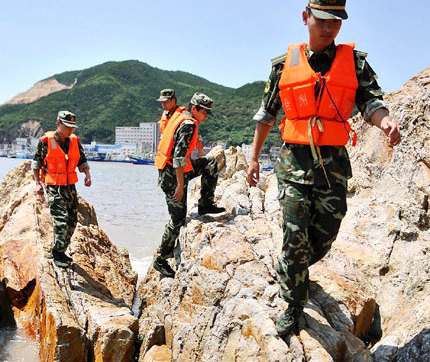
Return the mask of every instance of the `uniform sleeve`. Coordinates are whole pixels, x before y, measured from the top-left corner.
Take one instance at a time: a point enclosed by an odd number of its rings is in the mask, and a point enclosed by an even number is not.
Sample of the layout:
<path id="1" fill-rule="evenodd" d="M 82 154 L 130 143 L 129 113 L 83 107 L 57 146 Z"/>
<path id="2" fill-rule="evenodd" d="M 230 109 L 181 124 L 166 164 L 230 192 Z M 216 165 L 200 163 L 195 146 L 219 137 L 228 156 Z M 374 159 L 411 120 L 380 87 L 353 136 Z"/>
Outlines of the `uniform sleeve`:
<path id="1" fill-rule="evenodd" d="M 255 115 L 254 114 L 253 120 L 267 124 L 272 125 L 276 124 L 276 118 L 281 108 L 281 101 L 279 95 L 279 87 L 278 87 L 284 65 L 284 61 L 272 65 L 272 70 L 269 78 L 266 84 L 261 105 L 259 109 Z"/>
<path id="2" fill-rule="evenodd" d="M 357 78 L 359 83 L 357 89 L 355 102 L 358 109 L 361 113 L 366 122 L 370 122 L 370 118 L 376 110 L 383 108 L 388 109 L 383 100 L 383 92 L 377 82 L 377 76 L 365 58 L 366 58 L 367 54 L 359 51 L 354 51 Z"/>
<path id="3" fill-rule="evenodd" d="M 31 168 L 34 169 L 39 169 L 43 168 L 44 159 L 45 159 L 47 151 L 46 143 L 42 142 L 42 140 L 39 140 L 38 146 L 37 146 L 34 157 L 31 164 Z"/>
<path id="4" fill-rule="evenodd" d="M 89 169 L 90 167 L 88 163 L 87 159 L 82 146 L 80 142 L 78 142 L 78 144 L 80 155 L 80 159 L 78 163 L 78 169 L 80 170 L 84 170 L 82 169 L 88 168 Z"/>
<path id="5" fill-rule="evenodd" d="M 195 130 L 195 126 L 194 122 L 189 120 L 184 120 L 178 128 L 175 133 L 174 138 L 174 144 L 172 152 L 173 158 L 173 168 L 184 167 L 187 165 L 187 158 L 185 157 L 188 149 L 191 143 Z"/>

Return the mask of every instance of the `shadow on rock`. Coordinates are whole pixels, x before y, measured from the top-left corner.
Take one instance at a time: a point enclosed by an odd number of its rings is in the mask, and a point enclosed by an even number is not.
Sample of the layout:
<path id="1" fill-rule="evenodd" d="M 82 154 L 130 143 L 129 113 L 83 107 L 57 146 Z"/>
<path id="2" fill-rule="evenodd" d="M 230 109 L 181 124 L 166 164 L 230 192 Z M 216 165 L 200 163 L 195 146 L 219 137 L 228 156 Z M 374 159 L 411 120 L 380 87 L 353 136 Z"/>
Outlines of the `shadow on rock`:
<path id="1" fill-rule="evenodd" d="M 110 290 L 106 286 L 99 282 L 95 280 L 81 267 L 77 264 L 75 262 L 72 266 L 73 272 L 81 278 L 71 276 L 71 286 L 73 290 L 78 291 L 85 293 L 109 303 L 119 306 L 129 308 L 122 298 L 114 298 Z"/>
<path id="2" fill-rule="evenodd" d="M 11 306 L 10 300 L 7 293 L 5 285 L 5 280 L 3 280 L 0 284 L 0 328 L 9 327 L 15 327 L 16 325 L 13 312 Z"/>
<path id="3" fill-rule="evenodd" d="M 389 362 L 393 361 L 400 362 L 421 362 L 430 361 L 430 329 L 424 329 L 410 341 L 400 348 L 394 345 L 382 344 L 378 346 L 373 354 L 374 361 Z"/>

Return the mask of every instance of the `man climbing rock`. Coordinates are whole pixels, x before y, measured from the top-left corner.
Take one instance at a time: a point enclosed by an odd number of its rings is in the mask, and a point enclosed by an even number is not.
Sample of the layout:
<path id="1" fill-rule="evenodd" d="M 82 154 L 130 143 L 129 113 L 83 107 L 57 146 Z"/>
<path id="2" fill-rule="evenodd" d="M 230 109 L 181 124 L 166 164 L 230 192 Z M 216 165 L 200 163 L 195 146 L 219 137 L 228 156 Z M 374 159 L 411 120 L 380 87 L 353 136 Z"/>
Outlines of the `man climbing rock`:
<path id="1" fill-rule="evenodd" d="M 335 45 L 335 39 L 347 14 L 345 10 L 346 0 L 309 0 L 308 5 L 302 13 L 303 24 L 308 27 L 309 43 L 290 45 L 286 55 L 272 60 L 272 71 L 264 92 L 262 104 L 253 119 L 257 122 L 248 173 L 248 183 L 254 187 L 259 179 L 259 156 L 270 129 L 276 122 L 276 117 L 282 105 L 286 116 L 281 125 L 283 145 L 275 169 L 279 187 L 279 197 L 283 218 L 283 247 L 276 266 L 280 284 L 280 296 L 289 303 L 288 309 L 279 316 L 276 325 L 279 335 L 286 336 L 294 330 L 309 298 L 309 266 L 322 259 L 330 249 L 347 209 L 346 200 L 347 180 L 352 176 L 349 158 L 345 146 L 349 139 L 354 141 L 355 135 L 347 121 L 355 104 L 365 120 L 377 126 L 386 134 L 390 148 L 400 143 L 399 127 L 390 117 L 387 109 L 382 100 L 382 91 L 377 83 L 375 74 L 366 60 L 366 53 L 355 50 L 353 43 Z"/>
<path id="2" fill-rule="evenodd" d="M 201 175 L 201 196 L 198 203 L 198 211 L 199 215 L 224 212 L 224 208 L 215 206 L 214 195 L 218 177 L 217 161 L 211 157 L 201 157 L 191 160 L 190 155 L 196 147 L 198 140 L 198 125 L 204 122 L 212 111 L 213 100 L 203 93 L 195 93 L 191 99 L 186 111 L 174 113 L 163 132 L 154 165 L 159 169 L 159 185 L 165 193 L 170 219 L 166 225 L 157 257 L 154 262 L 154 268 L 159 271 L 162 277 L 174 277 L 175 273 L 166 259 L 173 257 L 173 251 L 175 243 L 180 231 L 181 226 L 185 225 L 187 209 L 187 187 L 190 180 Z"/>

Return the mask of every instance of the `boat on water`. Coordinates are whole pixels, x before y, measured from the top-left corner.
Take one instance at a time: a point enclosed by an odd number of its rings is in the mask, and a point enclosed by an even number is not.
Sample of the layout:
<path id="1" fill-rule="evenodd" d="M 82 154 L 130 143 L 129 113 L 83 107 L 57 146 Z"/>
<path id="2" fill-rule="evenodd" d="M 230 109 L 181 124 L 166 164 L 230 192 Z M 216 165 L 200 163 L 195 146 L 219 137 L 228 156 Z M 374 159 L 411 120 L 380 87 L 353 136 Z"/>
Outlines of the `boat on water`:
<path id="1" fill-rule="evenodd" d="M 105 161 L 105 156 L 91 156 L 87 157 L 87 160 L 90 161 L 99 161 L 97 162 Z"/>
<path id="2" fill-rule="evenodd" d="M 134 156 L 128 156 L 131 161 L 133 164 L 144 165 L 152 165 L 154 164 L 154 160 L 150 159 L 147 159 Z"/>
<path id="3" fill-rule="evenodd" d="M 261 170 L 266 171 L 270 171 L 274 169 L 274 167 L 272 166 L 266 166 L 261 168 L 263 169 Z"/>

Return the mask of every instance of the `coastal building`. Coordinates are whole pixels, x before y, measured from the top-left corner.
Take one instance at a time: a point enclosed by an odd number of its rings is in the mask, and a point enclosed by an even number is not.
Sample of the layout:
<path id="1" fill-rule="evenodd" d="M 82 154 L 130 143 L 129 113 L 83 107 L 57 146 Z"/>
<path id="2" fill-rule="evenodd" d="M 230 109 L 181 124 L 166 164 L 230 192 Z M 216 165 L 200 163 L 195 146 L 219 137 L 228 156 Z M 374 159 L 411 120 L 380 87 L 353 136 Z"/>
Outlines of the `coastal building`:
<path id="1" fill-rule="evenodd" d="M 98 143 L 94 141 L 90 144 L 82 144 L 84 150 L 89 160 L 99 159 L 114 160 L 124 160 L 128 158 L 128 156 L 138 154 L 140 151 L 139 144 L 135 143 L 124 143 L 106 144 Z"/>
<path id="2" fill-rule="evenodd" d="M 272 146 L 270 149 L 269 154 L 270 152 L 270 158 L 272 161 L 276 161 L 280 153 L 281 147 L 277 146 Z"/>
<path id="3" fill-rule="evenodd" d="M 273 165 L 272 151 L 271 149 L 270 154 L 262 152 L 259 157 L 260 166 L 265 168 L 274 166 Z M 252 145 L 244 144 L 242 144 L 241 149 L 245 156 L 248 163 L 249 163 L 252 150 Z"/>
<path id="4" fill-rule="evenodd" d="M 155 122 L 147 123 L 141 122 L 138 127 L 115 127 L 115 143 L 123 143 L 121 144 L 131 143 L 138 144 L 141 153 L 150 153 L 154 154 L 156 153 L 160 137 L 159 125 Z"/>
<path id="5" fill-rule="evenodd" d="M 241 148 L 246 158 L 247 162 L 249 162 L 251 154 L 252 149 L 252 145 L 242 144 Z"/>

